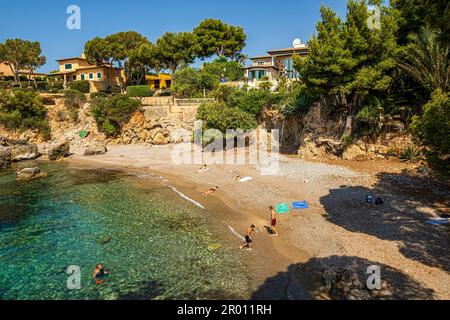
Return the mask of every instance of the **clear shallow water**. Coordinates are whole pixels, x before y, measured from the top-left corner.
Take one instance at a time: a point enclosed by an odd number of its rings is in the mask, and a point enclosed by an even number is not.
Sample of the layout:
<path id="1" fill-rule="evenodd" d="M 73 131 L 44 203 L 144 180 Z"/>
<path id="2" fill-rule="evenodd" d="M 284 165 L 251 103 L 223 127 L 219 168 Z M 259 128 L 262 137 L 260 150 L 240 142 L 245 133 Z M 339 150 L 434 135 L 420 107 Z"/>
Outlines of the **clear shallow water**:
<path id="1" fill-rule="evenodd" d="M 0 299 L 190 299 L 249 298 L 248 281 L 240 252 L 236 249 L 238 244 L 220 223 L 208 217 L 207 213 L 182 199 L 171 190 L 157 181 L 128 176 L 119 172 L 86 170 L 75 169 L 63 164 L 42 164 L 38 165 L 50 176 L 30 182 L 16 182 L 13 169 L 0 171 Z M 69 265 L 81 266 L 81 290 L 68 290 L 66 283 L 68 276 L 65 271 Z M 101 261 L 112 274 L 107 277 L 105 285 L 97 286 L 92 278 L 93 267 Z M 220 244 L 221 248 L 212 251 L 207 247 L 212 244 Z"/>

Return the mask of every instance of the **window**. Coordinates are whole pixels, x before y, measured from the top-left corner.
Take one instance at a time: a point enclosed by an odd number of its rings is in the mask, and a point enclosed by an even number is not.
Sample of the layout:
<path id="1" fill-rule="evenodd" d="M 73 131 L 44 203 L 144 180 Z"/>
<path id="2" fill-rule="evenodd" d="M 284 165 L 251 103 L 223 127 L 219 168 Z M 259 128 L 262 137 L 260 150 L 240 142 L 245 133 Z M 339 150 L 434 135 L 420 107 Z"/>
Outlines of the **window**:
<path id="1" fill-rule="evenodd" d="M 81 80 L 85 80 L 85 74 L 81 74 L 81 77 L 80 75 Z"/>
<path id="2" fill-rule="evenodd" d="M 73 77 L 72 77 L 75 82 L 77 79 L 77 75 L 73 75 Z"/>
<path id="3" fill-rule="evenodd" d="M 293 67 L 293 63 L 292 59 L 285 59 L 283 62 L 284 68 L 285 70 L 288 74 L 289 78 L 293 78 L 294 76 Z"/>
<path id="4" fill-rule="evenodd" d="M 65 64 L 64 68 L 65 66 L 65 70 L 71 70 L 72 68 L 72 64 Z"/>
<path id="5" fill-rule="evenodd" d="M 260 66 L 264 65 L 264 62 L 263 61 L 259 61 L 256 63 Z"/>
<path id="6" fill-rule="evenodd" d="M 94 79 L 94 74 L 93 73 L 89 73 L 89 79 L 92 80 Z"/>
<path id="7" fill-rule="evenodd" d="M 101 72 L 97 72 L 97 79 L 101 79 L 102 77 L 102 73 Z"/>

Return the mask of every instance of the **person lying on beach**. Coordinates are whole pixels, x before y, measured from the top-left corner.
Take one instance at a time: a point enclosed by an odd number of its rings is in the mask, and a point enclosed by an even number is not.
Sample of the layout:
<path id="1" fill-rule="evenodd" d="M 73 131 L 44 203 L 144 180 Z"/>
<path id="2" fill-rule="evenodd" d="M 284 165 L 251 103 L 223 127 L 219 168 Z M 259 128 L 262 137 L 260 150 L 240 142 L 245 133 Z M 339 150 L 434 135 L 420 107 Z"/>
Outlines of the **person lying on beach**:
<path id="1" fill-rule="evenodd" d="M 237 175 L 235 178 L 236 181 L 240 181 L 241 180 L 241 176 Z"/>
<path id="2" fill-rule="evenodd" d="M 94 271 L 93 276 L 94 280 L 95 280 L 97 285 L 103 284 L 105 280 L 105 276 L 109 274 L 109 272 L 105 270 L 103 265 L 101 264 L 97 264 Z"/>
<path id="3" fill-rule="evenodd" d="M 276 217 L 276 213 L 273 206 L 270 206 L 269 208 L 271 212 L 271 224 L 272 236 L 277 236 L 279 235 L 275 227 L 276 227 L 277 223 Z"/>
<path id="4" fill-rule="evenodd" d="M 219 188 L 220 187 L 216 186 L 212 188 L 202 194 L 204 196 L 208 196 L 208 195 L 213 193 L 219 190 Z"/>
<path id="5" fill-rule="evenodd" d="M 256 227 L 255 225 L 251 225 L 247 230 L 247 232 L 245 236 L 245 242 L 240 248 L 241 250 L 247 247 L 248 250 L 251 250 L 252 245 L 253 241 L 252 239 L 252 235 L 255 231 Z"/>
<path id="6" fill-rule="evenodd" d="M 206 167 L 208 166 L 205 164 L 197 170 L 196 171 L 197 173 L 201 173 L 206 171 L 210 169 Z"/>

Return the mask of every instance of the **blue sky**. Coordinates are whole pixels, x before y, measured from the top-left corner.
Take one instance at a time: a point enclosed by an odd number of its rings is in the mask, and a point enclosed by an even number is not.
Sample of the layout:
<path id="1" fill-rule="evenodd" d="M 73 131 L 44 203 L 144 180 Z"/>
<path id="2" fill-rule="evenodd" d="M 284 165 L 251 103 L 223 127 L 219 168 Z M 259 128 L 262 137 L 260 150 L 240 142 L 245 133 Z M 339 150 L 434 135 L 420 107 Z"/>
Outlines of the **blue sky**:
<path id="1" fill-rule="evenodd" d="M 120 1 L 116 0 L 24 0 L 19 2 L 11 1 L 1 1 L 2 18 L 0 22 L 0 41 L 10 38 L 19 38 L 36 41 L 40 41 L 43 53 L 47 58 L 47 63 L 40 71 L 47 72 L 57 69 L 56 59 L 77 56 L 82 53 L 85 42 L 96 36 L 104 36 L 115 32 L 133 30 L 143 34 L 153 42 L 166 31 L 190 31 L 202 20 L 209 17 L 221 19 L 227 23 L 243 26 L 247 34 L 247 47 L 243 50 L 248 56 L 265 54 L 267 50 L 288 47 L 295 38 L 300 38 L 305 43 L 314 32 L 316 23 L 320 17 L 319 9 L 322 3 L 333 8 L 340 16 L 345 16 L 346 0 L 286 0 L 282 1 L 268 0 L 151 0 Z M 78 5 L 81 9 L 81 30 L 68 30 L 65 22 L 69 16 L 66 12 L 68 5 Z"/>

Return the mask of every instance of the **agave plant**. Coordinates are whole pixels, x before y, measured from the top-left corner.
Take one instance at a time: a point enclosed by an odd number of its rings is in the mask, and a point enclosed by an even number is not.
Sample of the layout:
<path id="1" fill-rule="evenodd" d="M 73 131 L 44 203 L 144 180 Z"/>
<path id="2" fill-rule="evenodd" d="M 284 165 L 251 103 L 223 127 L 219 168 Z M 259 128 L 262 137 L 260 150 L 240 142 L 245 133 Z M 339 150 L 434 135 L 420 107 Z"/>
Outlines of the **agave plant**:
<path id="1" fill-rule="evenodd" d="M 422 27 L 419 33 L 410 35 L 410 44 L 406 47 L 405 52 L 398 64 L 400 68 L 409 74 L 423 85 L 430 93 L 438 89 L 447 92 L 450 88 L 450 69 L 449 54 L 450 50 L 449 46 L 439 42 L 437 33 L 428 27 Z"/>
<path id="2" fill-rule="evenodd" d="M 401 156 L 400 157 L 401 161 L 411 163 L 415 163 L 421 160 L 422 158 L 422 154 L 421 150 L 418 149 L 413 146 L 409 146 L 405 148 Z"/>

